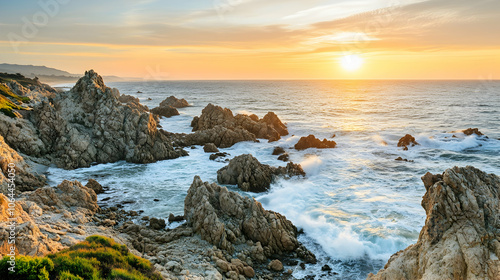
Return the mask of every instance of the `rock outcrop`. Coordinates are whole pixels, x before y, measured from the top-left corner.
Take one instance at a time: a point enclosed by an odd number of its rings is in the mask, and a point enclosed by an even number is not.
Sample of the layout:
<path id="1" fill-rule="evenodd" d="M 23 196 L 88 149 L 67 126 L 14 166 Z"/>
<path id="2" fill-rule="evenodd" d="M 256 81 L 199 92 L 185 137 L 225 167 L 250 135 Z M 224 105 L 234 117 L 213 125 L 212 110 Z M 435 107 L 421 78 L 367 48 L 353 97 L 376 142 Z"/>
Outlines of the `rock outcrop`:
<path id="1" fill-rule="evenodd" d="M 255 135 L 244 129 L 240 127 L 238 127 L 231 129 L 221 126 L 216 126 L 213 128 L 199 131 L 189 134 L 172 133 L 160 130 L 163 134 L 170 138 L 174 145 L 181 147 L 186 147 L 196 145 L 204 145 L 208 143 L 213 143 L 217 147 L 223 148 L 227 148 L 232 146 L 237 143 L 245 141 L 250 141 L 257 142 Z"/>
<path id="2" fill-rule="evenodd" d="M 405 136 L 399 139 L 397 146 L 399 147 L 403 147 L 404 150 L 408 150 L 408 147 L 412 147 L 418 145 L 420 145 L 419 144 L 412 135 L 408 134 L 405 135 Z"/>
<path id="3" fill-rule="evenodd" d="M 91 189 L 97 194 L 105 193 L 104 192 L 104 190 L 103 186 L 94 179 L 89 179 L 86 185 L 85 185 L 86 187 Z"/>
<path id="4" fill-rule="evenodd" d="M 139 98 L 130 95 L 122 94 L 118 96 L 118 101 L 122 103 L 128 104 L 129 106 L 142 112 L 146 112 L 150 110 L 149 109 L 147 106 L 141 104 Z"/>
<path id="5" fill-rule="evenodd" d="M 267 191 L 270 187 L 270 185 L 276 177 L 281 176 L 289 177 L 296 176 L 305 176 L 305 173 L 299 164 L 288 163 L 286 167 L 272 167 L 268 165 L 260 163 L 256 158 L 249 154 L 245 154 L 236 157 L 230 160 L 229 164 L 217 171 L 217 179 L 219 183 L 224 184 L 238 185 L 243 191 L 260 192 Z"/>
<path id="6" fill-rule="evenodd" d="M 46 100 L 35 105 L 28 119 L 7 120 L 0 122 L 0 134 L 7 135 L 6 142 L 13 148 L 31 156 L 47 158 L 58 166 L 67 169 L 90 166 L 91 163 L 104 163 L 122 160 L 139 163 L 146 163 L 188 155 L 181 149 L 174 149 L 169 138 L 157 130 L 158 123 L 152 115 L 128 104 L 123 106 L 118 100 L 119 94 L 118 90 L 106 87 L 101 77 L 91 69 L 76 84 L 70 91 L 58 94 L 51 102 Z"/>
<path id="7" fill-rule="evenodd" d="M 160 107 L 169 106 L 176 108 L 181 108 L 188 107 L 189 105 L 189 103 L 184 99 L 179 99 L 174 96 L 171 96 L 167 98 L 160 103 Z"/>
<path id="8" fill-rule="evenodd" d="M 372 280 L 387 279 L 424 279 L 428 280 L 449 279 L 500 279 L 500 178 L 492 174 L 487 174 L 473 167 L 468 166 L 464 168 L 455 167 L 447 170 L 442 174 L 434 175 L 428 173 L 422 177 L 426 190 L 422 203 L 427 215 L 425 224 L 420 233 L 417 243 L 393 255 L 383 269 L 375 275 L 371 274 L 367 277 Z"/>
<path id="9" fill-rule="evenodd" d="M 32 190 L 45 184 L 46 180 L 44 175 L 36 173 L 31 165 L 25 161 L 23 157 L 5 143 L 4 139 L 0 134 L 0 167 L 1 171 L 0 176 L 0 193 L 7 194 L 8 179 L 13 177 L 15 186 L 15 193 Z M 8 173 L 13 173 L 14 175 L 10 178 Z M 8 172 L 12 171 L 12 167 L 14 168 L 14 172 Z"/>
<path id="10" fill-rule="evenodd" d="M 219 149 L 215 146 L 216 145 L 212 143 L 208 143 L 206 144 L 205 144 L 203 148 L 204 152 L 209 153 L 218 153 L 219 151 Z"/>
<path id="11" fill-rule="evenodd" d="M 317 148 L 321 149 L 328 148 L 335 148 L 336 146 L 336 142 L 325 139 L 321 140 L 317 139 L 314 135 L 308 135 L 310 136 L 300 138 L 297 144 L 295 144 L 294 148 L 298 150 L 304 150 L 310 148 Z"/>
<path id="12" fill-rule="evenodd" d="M 198 131 L 209 130 L 219 126 L 232 130 L 239 128 L 246 130 L 256 138 L 268 139 L 270 141 L 278 141 L 282 136 L 289 135 L 286 127 L 274 113 L 270 112 L 261 119 L 254 115 L 250 116 L 239 114 L 233 116 L 232 110 L 209 104 L 203 109 L 200 117 L 195 117 L 191 124 L 193 131 Z"/>
<path id="13" fill-rule="evenodd" d="M 189 226 L 205 240 L 230 254 L 234 252 L 236 246 L 243 244 L 251 245 L 246 251 L 255 262 L 263 262 L 274 254 L 280 255 L 286 253 L 295 252 L 300 257 L 310 262 L 315 262 L 315 257 L 297 241 L 297 228 L 281 214 L 265 210 L 260 203 L 252 199 L 227 190 L 227 188 L 204 182 L 196 175 L 185 199 L 184 215 Z"/>

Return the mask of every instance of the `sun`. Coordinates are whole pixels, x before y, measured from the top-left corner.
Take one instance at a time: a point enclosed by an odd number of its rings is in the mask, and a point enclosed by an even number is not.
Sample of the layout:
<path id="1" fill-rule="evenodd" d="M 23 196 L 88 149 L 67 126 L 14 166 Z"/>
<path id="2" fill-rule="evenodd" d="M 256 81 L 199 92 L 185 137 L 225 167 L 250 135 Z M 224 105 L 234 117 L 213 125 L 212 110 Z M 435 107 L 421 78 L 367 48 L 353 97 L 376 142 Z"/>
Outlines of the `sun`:
<path id="1" fill-rule="evenodd" d="M 354 71 L 360 69 L 363 64 L 364 60 L 358 55 L 352 54 L 348 55 L 346 55 L 340 58 L 340 63 L 342 67 L 343 68 L 348 71 Z"/>

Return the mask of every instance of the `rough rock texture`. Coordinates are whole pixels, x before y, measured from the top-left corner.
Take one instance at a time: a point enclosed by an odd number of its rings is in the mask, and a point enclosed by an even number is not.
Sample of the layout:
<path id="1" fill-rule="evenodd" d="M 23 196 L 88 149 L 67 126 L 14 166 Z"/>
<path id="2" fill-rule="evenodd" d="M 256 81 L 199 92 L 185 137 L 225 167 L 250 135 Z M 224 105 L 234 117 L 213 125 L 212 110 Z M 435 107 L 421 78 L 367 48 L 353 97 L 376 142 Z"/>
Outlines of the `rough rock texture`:
<path id="1" fill-rule="evenodd" d="M 453 279 L 500 279 L 500 178 L 492 174 L 487 174 L 473 167 L 469 166 L 464 168 L 455 167 L 447 170 L 441 175 L 434 175 L 427 173 L 422 179 L 427 190 L 422 201 L 422 205 L 426 212 L 427 216 L 425 224 L 422 229 L 417 243 L 393 255 L 383 269 L 379 271 L 376 275 L 370 274 L 367 279 L 424 279 L 428 280 Z"/>
<path id="2" fill-rule="evenodd" d="M 218 146 L 214 146 L 216 145 L 212 143 L 209 143 L 205 144 L 203 148 L 204 152 L 209 153 L 218 153 L 219 151 L 217 147 Z"/>
<path id="3" fill-rule="evenodd" d="M 280 155 L 285 153 L 285 152 L 284 148 L 280 147 L 275 147 L 273 150 L 272 156 L 273 155 Z"/>
<path id="4" fill-rule="evenodd" d="M 263 262 L 270 256 L 274 254 L 282 254 L 288 252 L 296 252 L 299 256 L 311 262 L 315 262 L 315 257 L 297 241 L 297 228 L 280 213 L 265 210 L 260 203 L 252 199 L 227 190 L 227 188 L 204 182 L 196 175 L 185 199 L 184 215 L 189 226 L 205 240 L 223 250 L 232 254 L 238 244 L 252 244 L 248 251 L 253 261 Z"/>
<path id="5" fill-rule="evenodd" d="M 15 166 L 13 174 L 14 174 L 15 193 L 31 190 L 44 185 L 46 181 L 46 177 L 43 175 L 35 172 L 30 164 L 25 161 L 23 157 L 5 143 L 4 139 L 0 134 L 0 167 L 1 171 L 0 176 L 0 193 L 6 194 L 7 192 L 9 173 L 9 164 L 14 164 Z"/>
<path id="6" fill-rule="evenodd" d="M 335 148 L 336 146 L 336 142 L 325 139 L 322 141 L 318 139 L 313 135 L 309 135 L 309 136 L 300 138 L 297 144 L 295 144 L 294 148 L 298 150 L 302 150 L 310 148 L 322 148 L 320 149 L 327 148 Z"/>
<path id="7" fill-rule="evenodd" d="M 483 136 L 484 134 L 481 132 L 480 132 L 478 128 L 469 128 L 465 130 L 463 130 L 463 133 L 468 136 L 473 135 L 471 134 L 475 134 L 479 136 Z"/>
<path id="8" fill-rule="evenodd" d="M 152 115 L 128 105 L 122 105 L 117 99 L 120 93 L 115 89 L 111 89 L 105 86 L 101 77 L 91 69 L 76 84 L 70 91 L 58 94 L 52 101 L 43 101 L 35 105 L 28 122 L 24 119 L 13 121 L 0 122 L 0 134 L 7 135 L 5 140 L 11 147 L 28 155 L 47 158 L 60 167 L 70 169 L 81 167 L 87 167 L 94 162 L 101 163 L 114 162 L 120 160 L 139 163 L 146 163 L 188 155 L 182 149 L 174 149 L 169 139 L 157 130 L 157 123 Z"/>
<path id="9" fill-rule="evenodd" d="M 97 194 L 99 194 L 104 193 L 104 189 L 103 186 L 94 179 L 89 179 L 86 185 L 86 187 L 91 189 Z"/>
<path id="10" fill-rule="evenodd" d="M 419 144 L 412 135 L 408 134 L 405 135 L 405 136 L 399 139 L 397 146 L 400 147 L 404 147 L 404 150 L 408 150 L 409 145 L 410 146 L 412 147 Z"/>
<path id="11" fill-rule="evenodd" d="M 160 107 L 166 106 L 170 106 L 175 108 L 179 108 L 188 107 L 189 105 L 189 103 L 184 99 L 179 99 L 174 96 L 171 96 L 167 98 L 160 103 Z"/>
<path id="12" fill-rule="evenodd" d="M 210 129 L 198 131 L 190 134 L 184 134 L 172 133 L 160 130 L 163 134 L 170 138 L 175 146 L 185 147 L 195 145 L 204 145 L 207 143 L 212 143 L 221 148 L 225 148 L 230 147 L 235 144 L 239 142 L 248 141 L 257 141 L 255 135 L 244 129 L 240 127 L 238 127 L 231 129 L 221 126 L 216 126 Z"/>
<path id="13" fill-rule="evenodd" d="M 131 107 L 142 112 L 148 112 L 149 110 L 150 109 L 146 106 L 141 104 L 139 98 L 129 95 L 123 94 L 117 98 L 119 102 L 127 104 Z"/>
<path id="14" fill-rule="evenodd" d="M 179 113 L 176 108 L 175 108 L 171 106 L 161 106 L 159 107 L 158 107 L 151 109 L 151 113 L 168 118 L 177 115 L 179 115 Z"/>
<path id="15" fill-rule="evenodd" d="M 221 126 L 228 129 L 233 130 L 239 127 L 249 132 L 255 136 L 255 138 L 260 138 L 267 139 L 270 141 L 278 141 L 282 136 L 289 135 L 286 127 L 273 112 L 270 112 L 261 119 L 254 115 L 250 116 L 240 114 L 233 116 L 232 110 L 209 104 L 202 110 L 202 113 L 200 117 L 195 117 L 191 124 L 193 131 L 200 131 L 212 129 L 217 126 Z"/>
<path id="16" fill-rule="evenodd" d="M 217 179 L 219 183 L 236 185 L 244 191 L 259 192 L 267 191 L 270 187 L 270 185 L 277 176 L 284 176 L 288 177 L 297 176 L 305 176 L 305 173 L 299 164 L 288 163 L 286 167 L 273 167 L 260 163 L 256 158 L 249 154 L 244 154 L 231 159 L 228 165 L 217 171 Z"/>

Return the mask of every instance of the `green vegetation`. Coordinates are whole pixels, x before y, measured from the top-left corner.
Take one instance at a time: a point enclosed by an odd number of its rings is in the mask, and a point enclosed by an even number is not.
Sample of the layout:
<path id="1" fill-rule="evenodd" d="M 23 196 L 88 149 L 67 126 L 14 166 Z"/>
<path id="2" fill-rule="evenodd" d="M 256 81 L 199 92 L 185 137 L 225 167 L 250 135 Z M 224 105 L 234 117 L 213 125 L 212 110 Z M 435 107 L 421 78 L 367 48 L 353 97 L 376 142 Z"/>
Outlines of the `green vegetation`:
<path id="1" fill-rule="evenodd" d="M 16 271 L 13 273 L 8 271 L 8 256 L 0 261 L 0 279 L 39 280 L 84 280 L 112 279 L 135 280 L 158 280 L 163 279 L 160 274 L 154 272 L 154 268 L 150 262 L 144 259 L 131 254 L 126 246 L 118 244 L 112 239 L 100 236 L 89 236 L 86 240 L 58 253 L 49 255 L 45 257 L 33 257 L 23 256 L 16 258 Z"/>
<path id="2" fill-rule="evenodd" d="M 0 112 L 10 117 L 15 118 L 16 114 L 14 113 L 13 109 L 19 110 L 23 110 L 23 108 L 13 103 L 9 98 L 16 100 L 19 102 L 24 103 L 28 102 L 31 100 L 27 97 L 22 97 L 13 93 L 8 87 L 2 84 L 0 84 Z"/>
<path id="3" fill-rule="evenodd" d="M 8 87 L 2 84 L 0 84 L 0 94 L 6 97 L 9 97 L 16 100 L 20 102 L 26 103 L 30 101 L 30 98 L 26 97 L 22 97 L 13 93 Z"/>

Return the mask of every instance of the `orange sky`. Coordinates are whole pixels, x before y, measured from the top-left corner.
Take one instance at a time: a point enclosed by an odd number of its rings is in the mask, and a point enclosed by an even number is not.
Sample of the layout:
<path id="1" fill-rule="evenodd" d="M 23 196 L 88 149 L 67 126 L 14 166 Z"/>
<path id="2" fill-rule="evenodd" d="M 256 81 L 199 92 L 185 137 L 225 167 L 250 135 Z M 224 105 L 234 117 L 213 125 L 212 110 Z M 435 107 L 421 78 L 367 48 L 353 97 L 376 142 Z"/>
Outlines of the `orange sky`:
<path id="1" fill-rule="evenodd" d="M 78 1 L 46 0 L 47 6 L 23 0 L 5 4 L 0 13 L 0 63 L 44 65 L 79 74 L 92 67 L 101 74 L 146 79 L 395 79 L 500 79 L 500 1 L 422 0 L 383 1 L 377 0 L 344 1 L 242 0 L 193 1 L 186 3 L 179 1 L 92 1 Z M 355 71 L 348 71 L 339 64 L 341 56 L 355 54 L 364 60 L 362 67 Z"/>

